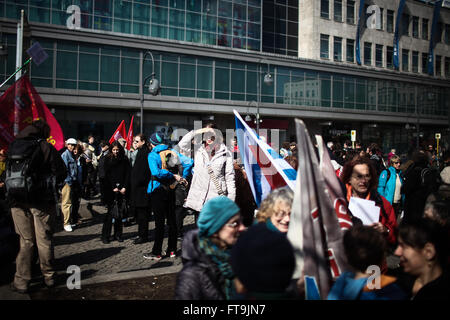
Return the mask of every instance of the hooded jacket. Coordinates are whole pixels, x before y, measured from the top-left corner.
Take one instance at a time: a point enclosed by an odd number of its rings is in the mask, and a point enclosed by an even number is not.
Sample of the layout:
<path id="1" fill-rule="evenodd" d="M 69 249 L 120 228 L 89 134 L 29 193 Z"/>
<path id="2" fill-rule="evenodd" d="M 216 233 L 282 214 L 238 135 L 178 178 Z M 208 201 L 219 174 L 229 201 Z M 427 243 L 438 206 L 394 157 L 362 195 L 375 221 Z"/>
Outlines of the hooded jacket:
<path id="1" fill-rule="evenodd" d="M 231 153 L 222 142 L 219 149 L 214 156 L 210 159 L 208 153 L 202 145 L 195 151 L 194 158 L 194 171 L 191 185 L 188 196 L 184 206 L 200 212 L 205 202 L 219 195 L 218 191 L 208 171 L 207 164 L 209 163 L 222 190 L 231 200 L 235 201 L 236 196 L 235 175 L 233 163 L 233 158 Z M 182 138 L 177 146 L 186 153 L 190 152 L 191 141 L 194 137 L 194 131 L 191 131 Z"/>
<path id="2" fill-rule="evenodd" d="M 226 297 L 223 289 L 225 280 L 217 266 L 210 259 L 199 247 L 198 240 L 198 230 L 191 230 L 184 236 L 182 246 L 182 255 L 183 267 L 177 277 L 175 292 L 175 299 L 180 300 L 224 300 Z"/>
<path id="3" fill-rule="evenodd" d="M 147 193 L 150 194 L 155 190 L 160 187 L 162 183 L 165 184 L 172 184 L 175 180 L 173 173 L 166 169 L 162 169 L 162 164 L 160 152 L 170 149 L 167 145 L 161 144 L 154 147 L 148 155 L 148 163 L 150 170 L 152 178 L 148 184 Z M 183 172 L 182 177 L 186 179 L 191 172 L 192 168 L 192 163 L 190 159 L 184 156 L 175 150 L 171 150 L 176 153 L 183 167 Z"/>
<path id="4" fill-rule="evenodd" d="M 329 292 L 327 299 L 330 300 L 405 300 L 407 297 L 405 293 L 395 283 L 396 279 L 392 277 L 381 275 L 379 281 L 379 288 L 369 289 L 368 283 L 374 282 L 374 286 L 377 283 L 369 278 L 354 279 L 355 274 L 351 272 L 344 272 L 337 280 Z"/>
<path id="5" fill-rule="evenodd" d="M 392 204 L 393 204 L 396 185 L 397 173 L 395 168 L 391 166 L 387 169 L 382 171 L 379 177 L 378 189 L 378 193 L 384 197 Z M 403 184 L 403 178 L 400 172 L 398 173 L 400 180 L 402 186 Z M 403 203 L 405 197 L 403 193 L 401 196 L 401 202 Z M 390 175 L 388 180 L 388 175 L 387 170 L 389 170 Z"/>

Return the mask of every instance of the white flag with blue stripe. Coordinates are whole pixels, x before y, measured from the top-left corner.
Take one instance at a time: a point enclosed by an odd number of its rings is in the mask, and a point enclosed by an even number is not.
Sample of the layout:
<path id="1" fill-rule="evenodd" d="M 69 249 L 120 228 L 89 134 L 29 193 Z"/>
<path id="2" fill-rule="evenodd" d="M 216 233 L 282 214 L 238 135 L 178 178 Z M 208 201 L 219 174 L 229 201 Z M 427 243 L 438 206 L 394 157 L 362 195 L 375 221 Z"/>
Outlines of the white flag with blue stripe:
<path id="1" fill-rule="evenodd" d="M 295 191 L 295 186 L 297 173 L 281 156 L 255 133 L 243 120 L 237 111 L 234 110 L 236 125 L 236 133 L 240 156 L 246 172 L 248 179 L 256 204 L 259 206 L 262 200 L 274 189 L 288 185 L 291 190 Z"/>

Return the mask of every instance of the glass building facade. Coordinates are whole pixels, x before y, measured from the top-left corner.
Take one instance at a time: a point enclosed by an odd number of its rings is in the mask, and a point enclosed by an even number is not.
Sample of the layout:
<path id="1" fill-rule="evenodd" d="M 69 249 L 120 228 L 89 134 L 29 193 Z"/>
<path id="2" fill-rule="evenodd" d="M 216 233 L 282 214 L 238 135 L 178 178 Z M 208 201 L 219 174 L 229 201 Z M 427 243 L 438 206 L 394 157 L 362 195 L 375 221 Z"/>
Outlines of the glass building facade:
<path id="1" fill-rule="evenodd" d="M 364 110 L 413 114 L 418 107 L 421 114 L 448 116 L 450 108 L 450 90 L 424 84 L 407 83 L 390 80 L 379 80 L 365 77 L 270 65 L 269 70 L 274 76 L 274 85 L 270 86 L 264 85 L 265 70 L 259 73 L 261 88 L 261 102 L 294 106 L 311 106 L 327 108 Z M 38 38 L 37 40 L 44 48 L 50 57 L 38 68 L 33 64 L 31 70 L 31 77 L 35 86 L 57 89 L 89 90 L 99 92 L 139 93 L 140 83 L 139 70 L 142 51 L 132 48 L 51 40 Z M 215 58 L 205 58 L 191 55 L 177 54 L 154 51 L 156 77 L 161 81 L 161 96 L 205 98 L 217 100 L 230 100 L 246 102 L 257 101 L 258 63 L 232 61 Z M 2 40 L 7 46 L 10 53 L 0 66 L 0 77 L 5 78 L 15 70 L 15 35 L 6 35 Z M 151 63 L 144 64 L 144 74 L 151 74 Z"/>
<path id="2" fill-rule="evenodd" d="M 0 17 L 19 19 L 21 9 L 28 13 L 29 22 L 38 22 L 66 26 L 68 18 L 73 12 L 73 4 L 80 8 L 80 27 L 84 29 L 97 30 L 147 37 L 152 37 L 242 49 L 257 51 L 261 51 L 261 21 L 262 13 L 260 0 L 127 0 L 2 0 L 0 4 Z"/>
<path id="3" fill-rule="evenodd" d="M 191 103 L 210 105 L 211 113 L 231 114 L 234 107 L 247 108 L 258 101 L 275 117 L 293 118 L 308 111 L 309 118 L 323 119 L 328 115 L 343 122 L 353 120 L 363 122 L 365 115 L 393 124 L 400 118 L 412 123 L 420 117 L 431 123 L 436 120 L 441 124 L 449 118 L 450 92 L 448 81 L 416 74 L 395 73 L 392 69 L 392 47 L 361 44 L 364 51 L 364 67 L 354 66 L 356 40 L 324 34 L 319 37 L 320 54 L 325 61 L 306 61 L 298 58 L 299 1 L 285 0 L 74 0 L 0 0 L 0 22 L 3 26 L 0 41 L 7 46 L 8 55 L 0 58 L 0 78 L 5 79 L 16 69 L 16 36 L 14 28 L 23 8 L 33 28 L 39 29 L 39 37 L 32 31 L 32 42 L 38 41 L 50 57 L 40 66 L 31 63 L 30 75 L 34 86 L 48 94 L 78 96 L 89 98 L 120 96 L 127 100 L 126 105 L 135 112 L 139 106 L 143 75 L 152 74 L 152 63 L 142 60 L 146 51 L 150 49 L 154 57 L 155 75 L 163 88 L 157 99 L 162 102 Z M 342 13 L 356 10 L 354 1 L 341 2 L 320 1 L 320 10 L 317 15 L 331 14 L 326 8 L 336 4 Z M 74 14 L 74 6 L 80 9 L 80 29 L 72 30 L 68 27 Z M 441 62 L 444 76 L 450 74 L 450 59 L 443 57 Z M 274 82 L 270 86 L 263 83 L 266 71 L 273 75 Z M 382 71 L 371 68 L 372 60 L 387 69 Z M 113 103 L 102 108 L 119 109 L 124 107 Z M 74 103 L 66 107 L 75 110 L 79 107 Z M 333 20 L 337 12 L 334 8 L 329 19 Z"/>

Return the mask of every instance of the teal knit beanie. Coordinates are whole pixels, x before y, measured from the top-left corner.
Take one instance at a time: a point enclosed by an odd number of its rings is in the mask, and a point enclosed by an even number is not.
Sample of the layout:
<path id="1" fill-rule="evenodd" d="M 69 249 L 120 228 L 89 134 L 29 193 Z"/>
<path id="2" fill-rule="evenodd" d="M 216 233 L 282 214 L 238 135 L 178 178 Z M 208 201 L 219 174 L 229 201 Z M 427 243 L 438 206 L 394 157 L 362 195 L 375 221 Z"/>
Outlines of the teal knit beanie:
<path id="1" fill-rule="evenodd" d="M 224 196 L 218 196 L 206 202 L 200 212 L 199 217 L 197 223 L 199 230 L 199 235 L 209 237 L 215 233 L 223 227 L 226 222 L 238 213 L 240 209 L 233 201 L 228 198 Z"/>

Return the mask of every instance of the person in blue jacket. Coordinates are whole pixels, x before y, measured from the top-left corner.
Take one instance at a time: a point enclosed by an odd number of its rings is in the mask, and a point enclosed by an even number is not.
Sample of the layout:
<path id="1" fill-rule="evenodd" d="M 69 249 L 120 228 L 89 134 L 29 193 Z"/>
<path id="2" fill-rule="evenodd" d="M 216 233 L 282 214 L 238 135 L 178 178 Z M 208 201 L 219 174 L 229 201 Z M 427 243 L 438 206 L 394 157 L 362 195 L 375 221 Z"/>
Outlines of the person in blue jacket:
<path id="1" fill-rule="evenodd" d="M 154 260 L 159 261 L 162 257 L 162 247 L 164 235 L 165 220 L 167 217 L 168 231 L 168 241 L 167 256 L 173 258 L 176 256 L 177 238 L 177 230 L 175 214 L 170 205 L 170 186 L 176 182 L 183 183 L 191 172 L 193 163 L 191 159 L 184 156 L 178 152 L 170 149 L 167 145 L 163 144 L 163 137 L 157 133 L 153 133 L 149 140 L 153 150 L 148 155 L 148 162 L 151 173 L 151 179 L 148 186 L 147 192 L 150 197 L 151 208 L 155 216 L 155 240 L 153 248 L 151 252 L 143 255 L 145 259 Z M 170 165 L 166 159 L 174 159 L 183 166 L 182 175 L 168 171 Z"/>
<path id="2" fill-rule="evenodd" d="M 348 264 L 351 269 L 342 273 L 333 285 L 328 295 L 327 300 L 403 300 L 407 299 L 407 295 L 401 288 L 396 278 L 381 273 L 381 269 L 385 256 L 385 252 L 387 244 L 385 237 L 380 233 L 371 227 L 362 225 L 353 227 L 344 234 L 343 241 L 344 249 Z"/>
<path id="3" fill-rule="evenodd" d="M 399 219 L 404 201 L 405 196 L 401 192 L 401 188 L 403 184 L 403 179 L 402 174 L 400 170 L 401 161 L 399 156 L 395 155 L 390 159 L 390 165 L 387 169 L 382 171 L 379 178 L 378 187 L 378 193 L 386 198 L 390 202 L 394 209 L 397 219 Z"/>

